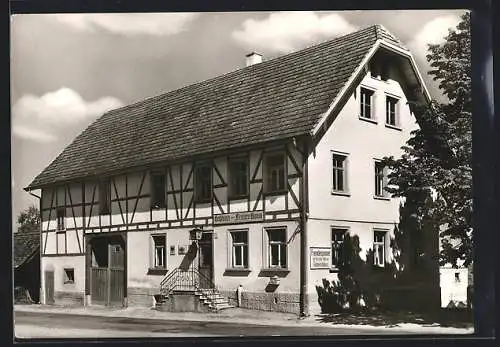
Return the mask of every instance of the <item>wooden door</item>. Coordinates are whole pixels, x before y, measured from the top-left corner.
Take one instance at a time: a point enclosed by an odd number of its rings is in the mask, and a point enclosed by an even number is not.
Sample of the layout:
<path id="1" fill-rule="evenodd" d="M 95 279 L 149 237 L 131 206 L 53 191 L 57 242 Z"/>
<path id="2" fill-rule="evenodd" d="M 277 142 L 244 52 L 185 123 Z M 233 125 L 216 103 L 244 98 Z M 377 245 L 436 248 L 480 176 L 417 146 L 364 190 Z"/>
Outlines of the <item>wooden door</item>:
<path id="1" fill-rule="evenodd" d="M 199 271 L 201 275 L 200 282 L 201 287 L 209 287 L 213 279 L 213 239 L 211 233 L 204 233 L 202 239 L 198 242 L 199 262 Z"/>
<path id="2" fill-rule="evenodd" d="M 54 272 L 52 271 L 45 271 L 45 303 L 48 305 L 54 304 Z"/>
<path id="3" fill-rule="evenodd" d="M 91 291 L 92 303 L 109 306 L 119 306 L 123 305 L 124 294 L 125 290 L 125 270 L 124 263 L 125 257 L 124 244 L 122 238 L 106 238 L 96 238 L 92 243 L 92 248 L 91 285 Z"/>

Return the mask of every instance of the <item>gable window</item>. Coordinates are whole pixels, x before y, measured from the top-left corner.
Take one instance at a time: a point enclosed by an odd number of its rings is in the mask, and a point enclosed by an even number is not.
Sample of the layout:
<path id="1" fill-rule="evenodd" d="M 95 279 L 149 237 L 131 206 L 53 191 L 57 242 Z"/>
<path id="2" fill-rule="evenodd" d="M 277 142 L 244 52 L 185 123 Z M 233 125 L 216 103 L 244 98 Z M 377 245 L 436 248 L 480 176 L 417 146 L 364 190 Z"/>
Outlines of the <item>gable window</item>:
<path id="1" fill-rule="evenodd" d="M 374 265 L 377 266 L 381 267 L 385 266 L 385 245 L 386 231 L 382 230 L 375 230 L 374 233 L 373 252 L 374 250 Z"/>
<path id="2" fill-rule="evenodd" d="M 285 155 L 282 153 L 277 153 L 275 154 L 270 154 L 265 156 L 264 161 L 264 188 L 266 193 L 272 193 L 281 192 L 285 191 Z"/>
<path id="3" fill-rule="evenodd" d="M 248 196 L 248 188 L 249 183 L 248 178 L 248 160 L 245 158 L 235 158 L 228 161 L 229 181 L 229 193 L 231 197 L 244 197 Z"/>
<path id="4" fill-rule="evenodd" d="M 100 182 L 99 189 L 99 210 L 100 214 L 109 214 L 110 212 L 110 205 L 111 189 L 110 182 L 109 180 L 105 180 Z"/>
<path id="5" fill-rule="evenodd" d="M 331 264 L 333 268 L 339 268 L 343 263 L 343 259 L 344 253 L 343 255 L 344 239 L 346 232 L 347 234 L 347 229 L 343 228 L 331 228 L 332 253 Z"/>
<path id="6" fill-rule="evenodd" d="M 347 156 L 335 153 L 333 153 L 332 158 L 333 176 L 332 187 L 332 191 L 337 192 L 347 192 Z"/>
<path id="7" fill-rule="evenodd" d="M 361 88 L 360 93 L 360 117 L 362 118 L 373 119 L 373 99 L 374 91 L 365 88 Z"/>
<path id="8" fill-rule="evenodd" d="M 275 267 L 280 268 L 287 268 L 287 241 L 286 228 L 278 228 L 276 229 L 270 229 L 267 231 L 268 235 L 269 249 L 269 267 L 271 268 Z"/>
<path id="9" fill-rule="evenodd" d="M 64 268 L 64 284 L 73 284 L 75 283 L 74 268 Z"/>
<path id="10" fill-rule="evenodd" d="M 210 165 L 205 164 L 196 166 L 195 171 L 195 197 L 197 202 L 209 202 L 212 198 L 212 169 Z"/>
<path id="11" fill-rule="evenodd" d="M 154 248 L 154 264 L 153 264 L 155 269 L 162 269 L 166 268 L 166 236 L 164 235 L 153 235 L 152 238 L 153 238 Z"/>
<path id="12" fill-rule="evenodd" d="M 65 225 L 66 209 L 64 208 L 58 208 L 56 213 L 57 215 L 57 230 L 65 230 Z"/>
<path id="13" fill-rule="evenodd" d="M 386 97 L 386 124 L 394 126 L 398 126 L 398 122 L 397 118 L 398 116 L 397 111 L 398 99 L 393 97 L 387 96 Z"/>
<path id="14" fill-rule="evenodd" d="M 152 188 L 151 197 L 151 207 L 155 209 L 161 208 L 165 208 L 165 173 L 152 173 L 151 178 L 152 183 L 151 184 Z"/>
<path id="15" fill-rule="evenodd" d="M 248 268 L 248 231 L 245 230 L 241 231 L 231 231 L 232 245 L 232 268 Z"/>
<path id="16" fill-rule="evenodd" d="M 387 193 L 385 189 L 387 185 L 387 167 L 382 164 L 381 162 L 377 161 L 375 163 L 375 196 L 378 197 L 387 197 Z"/>

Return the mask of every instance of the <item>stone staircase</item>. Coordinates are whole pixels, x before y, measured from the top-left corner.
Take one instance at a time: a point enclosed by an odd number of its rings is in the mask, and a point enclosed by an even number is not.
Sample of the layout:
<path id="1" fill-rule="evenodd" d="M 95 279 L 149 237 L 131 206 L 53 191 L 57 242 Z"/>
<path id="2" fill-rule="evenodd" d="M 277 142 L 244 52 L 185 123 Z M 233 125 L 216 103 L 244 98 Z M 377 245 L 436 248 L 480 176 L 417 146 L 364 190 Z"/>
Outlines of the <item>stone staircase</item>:
<path id="1" fill-rule="evenodd" d="M 203 304 L 208 306 L 209 310 L 213 312 L 218 312 L 225 309 L 234 307 L 228 303 L 228 299 L 220 294 L 216 289 L 198 289 L 194 294 L 199 297 L 199 299 Z"/>

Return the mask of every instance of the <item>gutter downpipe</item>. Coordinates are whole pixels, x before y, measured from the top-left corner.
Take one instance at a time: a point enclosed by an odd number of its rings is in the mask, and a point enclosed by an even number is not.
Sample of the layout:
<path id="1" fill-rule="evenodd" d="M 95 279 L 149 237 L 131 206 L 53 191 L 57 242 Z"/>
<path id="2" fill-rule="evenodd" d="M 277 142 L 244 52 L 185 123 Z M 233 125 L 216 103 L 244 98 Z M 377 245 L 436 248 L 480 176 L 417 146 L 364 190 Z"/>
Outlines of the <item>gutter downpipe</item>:
<path id="1" fill-rule="evenodd" d="M 39 281 L 40 285 L 39 290 L 39 297 L 38 299 L 39 303 L 42 303 L 42 288 L 41 284 L 42 280 L 42 222 L 41 201 L 41 196 L 39 196 L 31 192 L 31 190 L 24 188 L 23 190 L 39 200 L 40 221 L 39 224 L 39 249 L 40 247 L 39 256 L 40 267 L 39 272 Z"/>
<path id="2" fill-rule="evenodd" d="M 300 222 L 301 233 L 300 260 L 301 267 L 300 270 L 300 286 L 299 301 L 300 317 L 307 317 L 309 314 L 309 310 L 307 292 L 308 287 L 307 280 L 308 271 L 307 262 L 307 229 L 308 207 L 308 154 L 309 154 L 307 141 L 304 144 L 304 152 L 301 151 L 295 146 L 298 151 L 303 155 L 303 162 L 302 171 L 303 173 L 300 188 L 300 201 L 301 205 Z"/>

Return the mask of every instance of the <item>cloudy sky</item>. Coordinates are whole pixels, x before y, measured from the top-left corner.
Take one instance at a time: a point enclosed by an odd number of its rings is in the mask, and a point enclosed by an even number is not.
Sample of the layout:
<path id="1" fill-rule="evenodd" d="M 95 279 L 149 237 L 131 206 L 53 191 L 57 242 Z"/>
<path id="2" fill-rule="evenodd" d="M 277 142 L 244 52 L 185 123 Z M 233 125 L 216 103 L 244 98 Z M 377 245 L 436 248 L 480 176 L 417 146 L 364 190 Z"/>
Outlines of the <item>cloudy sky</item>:
<path id="1" fill-rule="evenodd" d="M 303 12 L 178 13 L 128 14 L 57 14 L 14 15 L 11 19 L 11 55 L 13 216 L 37 201 L 22 190 L 44 168 L 87 126 L 105 111 L 243 67 L 246 53 L 256 50 L 268 59 L 378 23 L 383 25 L 399 38 L 411 50 L 433 96 L 441 99 L 435 83 L 426 75 L 429 68 L 425 60 L 426 43 L 439 43 L 451 28 L 455 27 L 463 11 L 439 11 L 371 11 Z"/>

